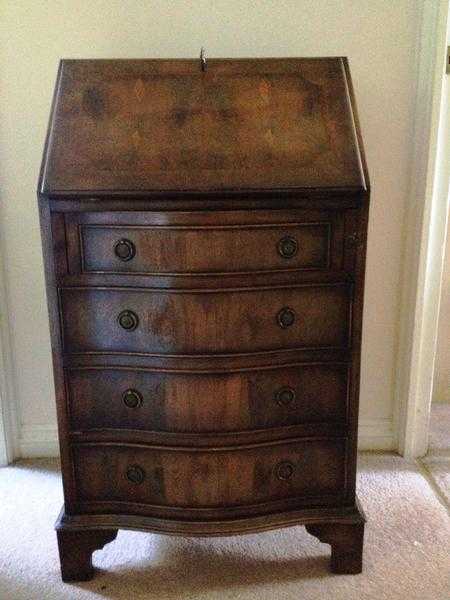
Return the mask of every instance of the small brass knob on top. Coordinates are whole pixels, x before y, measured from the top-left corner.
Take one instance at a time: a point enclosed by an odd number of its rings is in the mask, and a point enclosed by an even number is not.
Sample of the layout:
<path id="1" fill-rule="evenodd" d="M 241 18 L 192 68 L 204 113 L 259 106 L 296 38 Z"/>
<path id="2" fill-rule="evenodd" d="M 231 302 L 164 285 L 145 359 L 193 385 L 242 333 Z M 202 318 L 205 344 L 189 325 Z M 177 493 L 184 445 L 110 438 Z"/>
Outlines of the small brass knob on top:
<path id="1" fill-rule="evenodd" d="M 130 260 L 134 257 L 136 253 L 136 249 L 134 243 L 127 239 L 121 239 L 115 243 L 114 248 L 115 255 L 121 260 L 125 262 Z"/>
<path id="2" fill-rule="evenodd" d="M 201 69 L 204 73 L 206 71 L 207 67 L 207 65 L 206 52 L 204 47 L 201 47 L 200 54 L 200 61 Z"/>
<path id="3" fill-rule="evenodd" d="M 285 236 L 279 241 L 277 246 L 278 248 L 278 253 L 284 258 L 288 259 L 293 257 L 297 254 L 298 248 L 298 243 L 296 239 L 290 236 Z"/>
<path id="4" fill-rule="evenodd" d="M 135 330 L 138 326 L 139 322 L 139 318 L 133 311 L 129 310 L 124 310 L 119 314 L 117 319 L 119 324 L 124 330 L 131 331 Z"/>
<path id="5" fill-rule="evenodd" d="M 295 472 L 295 466 L 292 462 L 288 461 L 281 461 L 276 467 L 276 474 L 278 479 L 285 481 L 291 479 Z"/>
<path id="6" fill-rule="evenodd" d="M 127 468 L 126 473 L 126 478 L 129 482 L 137 485 L 143 483 L 145 476 L 145 472 L 140 466 L 136 465 L 132 465 Z"/>
<path id="7" fill-rule="evenodd" d="M 296 319 L 296 315 L 294 310 L 288 307 L 284 307 L 278 312 L 277 317 L 277 321 L 280 327 L 284 329 L 289 327 L 293 325 Z"/>

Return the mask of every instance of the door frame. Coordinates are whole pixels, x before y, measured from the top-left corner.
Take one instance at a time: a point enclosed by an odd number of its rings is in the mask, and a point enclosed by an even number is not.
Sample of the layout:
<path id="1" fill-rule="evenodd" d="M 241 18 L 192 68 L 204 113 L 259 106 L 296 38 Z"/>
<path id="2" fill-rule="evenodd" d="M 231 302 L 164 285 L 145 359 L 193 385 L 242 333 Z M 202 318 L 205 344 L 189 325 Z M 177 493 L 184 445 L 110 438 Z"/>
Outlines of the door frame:
<path id="1" fill-rule="evenodd" d="M 423 456 L 428 451 L 428 434 L 437 338 L 437 331 L 447 225 L 448 197 L 450 173 L 450 149 L 448 139 L 450 135 L 450 121 L 446 107 L 448 81 L 445 69 L 450 0 L 440 0 L 436 2 L 422 2 L 422 15 L 419 35 L 418 65 L 411 178 L 411 184 L 406 212 L 402 286 L 399 317 L 400 325 L 397 360 L 396 403 L 397 410 L 396 421 L 398 436 L 398 448 L 401 455 L 411 458 Z"/>
<path id="2" fill-rule="evenodd" d="M 10 463 L 19 456 L 18 449 L 18 424 L 17 420 L 18 414 L 17 407 L 15 401 L 13 372 L 10 339 L 9 314 L 3 265 L 3 255 L 0 247 L 0 467 L 5 466 Z"/>

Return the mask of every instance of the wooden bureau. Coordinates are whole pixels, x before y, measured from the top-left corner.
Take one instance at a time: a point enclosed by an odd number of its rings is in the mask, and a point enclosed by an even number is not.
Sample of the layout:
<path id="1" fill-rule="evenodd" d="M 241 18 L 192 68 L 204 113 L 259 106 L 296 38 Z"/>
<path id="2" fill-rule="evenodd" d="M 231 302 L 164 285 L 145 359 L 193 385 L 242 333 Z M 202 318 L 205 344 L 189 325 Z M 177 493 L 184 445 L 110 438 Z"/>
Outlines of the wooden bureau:
<path id="1" fill-rule="evenodd" d="M 341 574 L 361 571 L 364 519 L 355 495 L 360 353 L 369 186 L 347 61 L 342 58 L 290 59 L 194 60 L 63 60 L 60 66 L 38 188 L 50 319 L 65 504 L 56 525 L 63 580 L 83 580 L 92 576 L 92 552 L 113 540 L 119 528 L 179 535 L 233 535 L 299 524 L 331 547 L 332 570 Z"/>

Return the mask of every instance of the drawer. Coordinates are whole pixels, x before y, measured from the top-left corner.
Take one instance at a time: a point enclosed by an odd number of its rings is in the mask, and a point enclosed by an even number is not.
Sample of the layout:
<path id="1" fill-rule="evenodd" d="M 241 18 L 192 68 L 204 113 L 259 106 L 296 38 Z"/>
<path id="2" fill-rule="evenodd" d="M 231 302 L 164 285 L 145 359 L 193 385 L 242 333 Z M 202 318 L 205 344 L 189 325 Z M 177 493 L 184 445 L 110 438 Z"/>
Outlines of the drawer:
<path id="1" fill-rule="evenodd" d="M 344 439 L 322 439 L 318 440 L 297 440 L 283 443 L 210 450 L 177 449 L 132 445 L 98 444 L 77 444 L 72 447 L 75 477 L 81 502 L 114 502 L 197 509 L 258 504 L 290 498 L 336 497 L 344 492 L 346 483 L 346 444 Z"/>
<path id="2" fill-rule="evenodd" d="M 69 251 L 75 270 L 79 264 L 83 273 L 119 273 L 126 274 L 171 275 L 245 273 L 286 270 L 315 270 L 338 269 L 342 267 L 343 239 L 343 216 L 340 212 L 308 211 L 261 211 L 257 214 L 236 212 L 220 213 L 212 216 L 202 213 L 163 215 L 156 213 L 142 213 L 135 215 L 120 213 L 106 217 L 99 215 L 83 215 L 68 218 Z"/>
<path id="3" fill-rule="evenodd" d="M 268 289 L 260 288 L 223 291 L 167 290 L 84 288 L 64 288 L 60 290 L 60 305 L 65 352 L 72 353 L 90 352 L 165 355 L 216 354 L 249 353 L 296 348 L 343 348 L 348 346 L 349 338 L 352 288 L 350 284 L 307 285 L 288 288 Z"/>
<path id="4" fill-rule="evenodd" d="M 69 401 L 70 425 L 72 430 L 85 431 L 92 429 L 122 429 L 156 431 L 176 433 L 220 433 L 267 429 L 306 423 L 346 423 L 349 367 L 345 364 L 315 364 L 228 373 L 183 373 L 101 368 L 69 369 L 66 373 Z"/>

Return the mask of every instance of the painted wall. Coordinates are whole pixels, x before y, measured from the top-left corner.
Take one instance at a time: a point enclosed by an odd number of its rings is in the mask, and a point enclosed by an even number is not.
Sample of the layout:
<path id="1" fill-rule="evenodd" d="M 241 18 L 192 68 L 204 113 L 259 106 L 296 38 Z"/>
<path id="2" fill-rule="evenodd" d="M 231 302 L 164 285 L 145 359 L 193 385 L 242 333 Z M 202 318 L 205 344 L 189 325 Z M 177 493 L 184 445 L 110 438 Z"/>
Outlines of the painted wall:
<path id="1" fill-rule="evenodd" d="M 447 235 L 446 250 L 440 310 L 438 332 L 438 337 L 433 395 L 433 402 L 445 402 L 450 403 L 450 235 Z"/>
<path id="2" fill-rule="evenodd" d="M 401 244 L 404 208 L 407 196 L 413 112 L 416 36 L 420 0 L 286 0 L 247 2 L 240 0 L 208 1 L 204 0 L 154 1 L 93 0 L 87 1 L 2 0 L 0 11 L 0 61 L 2 93 L 0 97 L 1 142 L 1 230 L 11 322 L 15 385 L 19 413 L 21 453 L 28 455 L 56 452 L 55 417 L 48 328 L 35 189 L 58 60 L 62 57 L 196 57 L 204 44 L 210 57 L 348 55 L 359 107 L 373 190 L 373 200 L 369 233 L 361 395 L 361 443 L 366 447 L 393 447 L 393 392 L 395 355 L 397 340 Z"/>
<path id="3" fill-rule="evenodd" d="M 448 199 L 449 204 L 448 225 L 442 284 L 438 329 L 438 335 L 435 368 L 433 388 L 433 402 L 445 402 L 450 403 L 450 193 Z M 445 132 L 450 132 L 450 82 L 448 77 L 444 78 L 443 105 L 442 113 L 446 122 L 443 126 Z M 437 159 L 448 167 L 443 169 L 443 176 L 446 177 L 446 173 L 450 173 L 450 141 L 447 136 L 446 142 L 442 148 L 438 148 L 442 154 Z M 447 45 L 450 46 L 450 22 L 449 20 L 447 32 Z"/>

